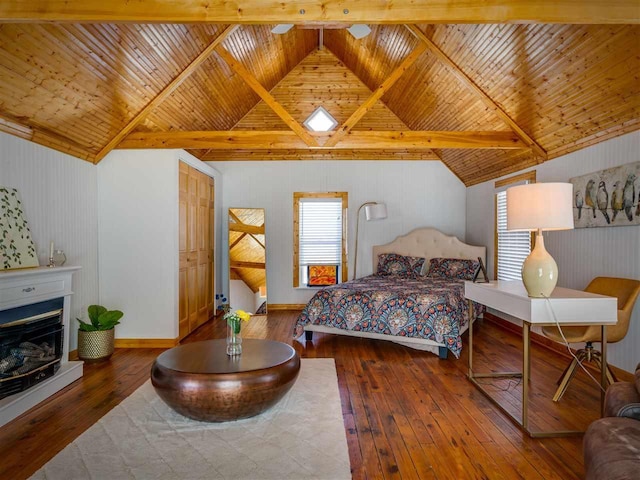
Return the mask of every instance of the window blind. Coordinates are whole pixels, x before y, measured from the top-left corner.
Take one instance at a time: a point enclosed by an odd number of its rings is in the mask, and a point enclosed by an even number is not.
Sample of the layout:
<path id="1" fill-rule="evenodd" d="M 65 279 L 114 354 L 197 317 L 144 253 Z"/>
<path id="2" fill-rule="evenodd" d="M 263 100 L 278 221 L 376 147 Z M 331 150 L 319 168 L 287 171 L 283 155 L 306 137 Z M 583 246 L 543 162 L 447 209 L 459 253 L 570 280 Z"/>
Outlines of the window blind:
<path id="1" fill-rule="evenodd" d="M 342 199 L 323 199 L 301 199 L 299 206 L 299 261 L 301 267 L 311 264 L 333 264 L 340 265 L 342 260 Z"/>
<path id="2" fill-rule="evenodd" d="M 517 232 L 513 231 L 507 231 L 507 204 L 506 191 L 497 193 L 497 218 L 498 250 L 498 257 L 497 274 L 498 280 L 520 280 L 522 264 L 531 251 L 531 236 L 530 232 L 524 231 Z"/>

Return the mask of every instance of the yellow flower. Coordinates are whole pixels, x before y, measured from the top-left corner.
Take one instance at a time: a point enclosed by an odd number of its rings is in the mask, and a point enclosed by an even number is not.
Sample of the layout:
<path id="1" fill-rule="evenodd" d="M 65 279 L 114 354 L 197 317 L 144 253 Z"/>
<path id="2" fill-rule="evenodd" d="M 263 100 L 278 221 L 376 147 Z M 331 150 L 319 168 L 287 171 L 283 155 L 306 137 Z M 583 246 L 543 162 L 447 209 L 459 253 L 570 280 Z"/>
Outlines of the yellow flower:
<path id="1" fill-rule="evenodd" d="M 237 310 L 236 313 L 239 318 L 244 321 L 249 321 L 251 316 L 252 315 L 242 310 Z"/>

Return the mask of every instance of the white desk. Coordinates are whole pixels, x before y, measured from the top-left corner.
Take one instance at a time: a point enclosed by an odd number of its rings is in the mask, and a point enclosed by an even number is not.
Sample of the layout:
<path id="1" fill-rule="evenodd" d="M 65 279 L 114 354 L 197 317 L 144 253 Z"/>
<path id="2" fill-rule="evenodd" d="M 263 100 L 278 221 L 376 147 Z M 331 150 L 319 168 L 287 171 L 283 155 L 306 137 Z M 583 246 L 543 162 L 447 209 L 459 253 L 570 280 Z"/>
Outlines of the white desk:
<path id="1" fill-rule="evenodd" d="M 500 281 L 488 283 L 475 283 L 467 281 L 465 285 L 465 296 L 469 302 L 469 379 L 478 388 L 519 426 L 532 437 L 562 436 L 581 432 L 564 431 L 560 432 L 533 432 L 529 429 L 528 408 L 530 370 L 530 325 L 556 325 L 556 320 L 561 325 L 602 325 L 602 336 L 601 409 L 604 404 L 604 391 L 607 385 L 606 340 L 606 325 L 615 325 L 617 321 L 617 299 L 587 292 L 556 287 L 549 299 L 529 297 L 521 281 Z M 473 372 L 473 307 L 473 301 L 523 320 L 523 372 L 508 372 L 477 374 Z M 515 417 L 496 401 L 476 378 L 521 376 L 523 380 L 522 397 L 522 420 Z"/>

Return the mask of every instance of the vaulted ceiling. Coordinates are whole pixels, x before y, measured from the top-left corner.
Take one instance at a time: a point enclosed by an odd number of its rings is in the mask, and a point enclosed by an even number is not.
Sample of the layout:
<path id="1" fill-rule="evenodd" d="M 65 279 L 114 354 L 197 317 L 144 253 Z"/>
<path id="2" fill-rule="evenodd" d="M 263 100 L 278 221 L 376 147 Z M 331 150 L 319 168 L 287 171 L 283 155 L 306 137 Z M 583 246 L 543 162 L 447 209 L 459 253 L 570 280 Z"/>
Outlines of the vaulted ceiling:
<path id="1" fill-rule="evenodd" d="M 181 11 L 170 1 L 111 2 L 81 1 L 67 3 L 42 0 L 34 2 L 3 2 L 0 13 L 0 129 L 97 164 L 113 148 L 185 148 L 204 161 L 247 160 L 442 160 L 467 186 L 513 172 L 640 128 L 640 9 L 635 2 L 584 2 L 581 10 L 568 0 L 536 2 L 537 11 L 522 1 L 492 2 L 512 7 L 512 17 L 503 10 L 464 11 L 457 0 L 429 2 L 395 2 L 386 9 L 354 2 L 350 22 L 370 22 L 372 33 L 359 41 L 346 31 L 345 9 L 334 11 L 338 2 L 323 2 L 325 10 L 317 13 L 318 2 L 304 1 L 306 20 L 300 20 L 301 9 L 290 10 L 292 4 L 248 0 L 243 11 L 224 8 L 204 16 L 198 2 L 185 2 Z M 318 105 L 328 110 L 340 124 L 332 133 L 309 133 L 302 123 Z M 270 33 L 275 22 L 298 24 L 282 36 Z M 434 8 L 426 14 L 414 7 L 421 3 L 450 7 L 447 12 Z M 249 8 L 269 3 L 273 9 L 259 15 Z"/>

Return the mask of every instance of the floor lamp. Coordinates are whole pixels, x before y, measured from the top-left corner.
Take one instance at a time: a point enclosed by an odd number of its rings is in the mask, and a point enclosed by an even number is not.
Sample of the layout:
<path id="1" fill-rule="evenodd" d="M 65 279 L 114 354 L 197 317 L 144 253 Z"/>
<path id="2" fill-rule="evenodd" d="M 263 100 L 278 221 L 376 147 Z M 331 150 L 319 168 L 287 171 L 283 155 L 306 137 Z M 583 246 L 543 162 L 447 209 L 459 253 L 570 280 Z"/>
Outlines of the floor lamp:
<path id="1" fill-rule="evenodd" d="M 387 211 L 386 204 L 375 202 L 364 202 L 359 208 L 357 212 L 355 249 L 354 256 L 354 270 L 353 279 L 356 279 L 357 269 L 358 240 L 359 220 L 360 212 L 364 206 L 365 210 L 365 217 L 367 221 L 375 220 L 379 220 L 387 218 Z"/>
<path id="2" fill-rule="evenodd" d="M 572 183 L 534 183 L 507 188 L 507 230 L 514 231 L 537 231 L 534 248 L 524 262 L 522 268 L 522 279 L 525 287 L 530 297 L 549 297 L 556 285 L 558 274 L 557 264 L 551 255 L 546 251 L 542 234 L 542 230 L 565 230 L 574 228 L 574 222 L 572 205 L 573 193 Z"/>

